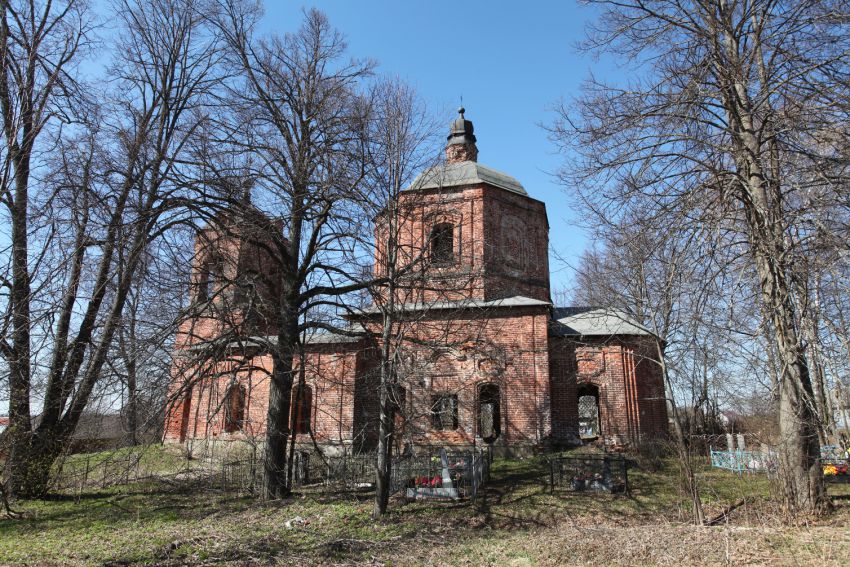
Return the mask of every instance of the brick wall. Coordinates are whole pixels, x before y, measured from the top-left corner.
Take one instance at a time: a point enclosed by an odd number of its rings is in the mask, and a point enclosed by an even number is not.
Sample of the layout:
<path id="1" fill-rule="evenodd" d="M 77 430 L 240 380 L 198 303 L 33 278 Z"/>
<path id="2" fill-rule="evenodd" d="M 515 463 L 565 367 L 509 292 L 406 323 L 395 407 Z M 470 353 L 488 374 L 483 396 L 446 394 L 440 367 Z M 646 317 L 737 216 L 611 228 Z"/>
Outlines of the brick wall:
<path id="1" fill-rule="evenodd" d="M 400 253 L 399 266 L 414 267 L 400 295 L 402 302 L 424 302 L 472 299 L 490 300 L 519 295 L 549 301 L 548 246 L 548 224 L 544 204 L 528 197 L 483 184 L 458 188 L 402 193 L 396 222 Z M 431 232 L 434 226 L 446 223 L 453 225 L 454 262 L 446 264 L 431 264 L 429 249 Z M 378 223 L 375 268 L 377 274 L 385 273 L 386 250 L 379 244 L 388 241 L 387 231 L 389 223 Z"/>
<path id="2" fill-rule="evenodd" d="M 578 436 L 578 399 L 580 388 L 597 388 L 601 431 L 605 442 L 620 446 L 667 433 L 667 417 L 660 372 L 652 339 L 641 337 L 590 338 L 585 340 L 549 336 L 549 307 L 530 307 L 419 312 L 397 328 L 403 364 L 399 387 L 404 391 L 396 447 L 409 443 L 428 445 L 481 443 L 479 393 L 482 385 L 498 386 L 499 448 L 534 447 L 575 443 Z M 549 301 L 548 226 L 544 204 L 528 197 L 486 185 L 402 194 L 398 235 L 402 256 L 401 263 L 415 266 L 398 296 L 405 303 L 468 299 L 491 300 L 518 295 Z M 213 258 L 219 263 L 224 287 L 251 275 L 256 291 L 254 309 L 247 309 L 240 288 L 212 287 L 213 295 L 195 318 L 181 325 L 176 342 L 178 354 L 170 395 L 175 401 L 166 418 L 166 439 L 263 437 L 265 430 L 272 358 L 259 353 L 240 363 L 220 362 L 212 368 L 200 367 L 190 359 L 198 345 L 229 333 L 234 337 L 273 333 L 275 286 L 282 276 L 271 251 L 273 242 L 261 232 L 281 229 L 274 223 L 258 221 L 259 233 L 236 224 L 225 234 L 210 229 L 199 235 L 192 281 L 194 293 L 203 286 L 204 269 Z M 378 408 L 377 344 L 342 342 L 309 345 L 303 364 L 306 384 L 311 388 L 310 424 L 313 437 L 322 444 L 368 449 L 376 444 Z M 442 266 L 429 263 L 429 239 L 433 226 L 449 222 L 453 227 L 453 261 Z M 239 431 L 226 432 L 223 405 L 228 389 L 236 385 L 246 388 L 244 420 Z M 457 427 L 436 428 L 432 409 L 435 397 L 444 394 L 457 400 Z M 378 222 L 375 273 L 382 273 L 387 224 Z M 361 322 L 378 335 L 378 320 L 364 317 Z M 312 443 L 311 435 L 297 435 L 298 442 Z"/>
<path id="3" fill-rule="evenodd" d="M 654 339 L 649 337 L 589 338 L 579 339 L 554 337 L 550 342 L 550 357 L 552 361 L 553 437 L 556 441 L 567 440 L 577 432 L 578 412 L 577 402 L 580 388 L 585 385 L 597 388 L 599 397 L 599 415 L 602 439 L 610 445 L 638 444 L 643 440 L 667 435 L 667 415 L 660 369 L 654 349 Z"/>
<path id="4" fill-rule="evenodd" d="M 538 445 L 550 434 L 549 401 L 549 365 L 546 342 L 547 338 L 548 309 L 544 307 L 529 308 L 470 310 L 426 314 L 407 325 L 404 331 L 405 343 L 399 346 L 406 361 L 406 371 L 402 374 L 401 385 L 405 390 L 404 419 L 407 428 L 403 434 L 407 442 L 424 445 L 461 444 L 481 443 L 477 413 L 480 387 L 485 384 L 493 384 L 499 387 L 499 413 L 501 434 L 496 443 L 500 445 L 520 444 Z M 432 409 L 435 397 L 443 394 L 457 397 L 457 429 L 440 430 L 434 427 Z"/>
<path id="5" fill-rule="evenodd" d="M 477 418 L 479 389 L 483 383 L 499 386 L 500 435 L 497 445 L 540 445 L 551 433 L 549 378 L 549 360 L 547 348 L 548 311 L 545 307 L 504 310 L 471 311 L 444 318 L 433 316 L 418 321 L 407 330 L 406 337 L 411 340 L 405 345 L 410 372 L 403 376 L 401 386 L 405 389 L 404 430 L 399 436 L 415 444 L 459 444 L 480 443 Z M 375 350 L 363 343 L 328 345 L 313 349 L 306 356 L 306 381 L 313 391 L 312 423 L 316 440 L 329 443 L 355 443 L 358 448 L 370 448 L 374 443 L 377 421 L 378 384 L 375 369 Z M 272 370 L 269 356 L 258 356 L 251 361 L 252 371 L 237 371 L 220 364 L 215 373 L 219 377 L 200 381 L 192 389 L 188 413 L 182 404 L 176 405 L 168 419 L 167 438 L 180 439 L 184 416 L 188 419 L 187 436 L 224 438 L 264 434 L 268 395 L 268 374 Z M 249 394 L 246 410 L 245 433 L 228 434 L 224 430 L 222 403 L 228 387 L 234 383 L 244 385 Z M 458 429 L 441 431 L 434 429 L 431 410 L 434 396 L 445 393 L 457 396 Z"/>

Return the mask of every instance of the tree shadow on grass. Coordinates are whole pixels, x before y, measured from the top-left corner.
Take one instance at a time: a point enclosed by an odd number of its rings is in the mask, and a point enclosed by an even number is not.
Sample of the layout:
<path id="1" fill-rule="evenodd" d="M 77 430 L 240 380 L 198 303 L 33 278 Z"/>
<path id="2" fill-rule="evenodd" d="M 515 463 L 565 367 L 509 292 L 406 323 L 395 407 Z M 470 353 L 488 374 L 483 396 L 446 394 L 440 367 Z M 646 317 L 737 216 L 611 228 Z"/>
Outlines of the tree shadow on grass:
<path id="1" fill-rule="evenodd" d="M 150 486 L 139 488 L 128 485 L 118 489 L 114 488 L 73 494 L 50 494 L 40 499 L 22 502 L 20 506 L 24 514 L 22 518 L 0 519 L 0 529 L 6 534 L 26 535 L 35 530 L 39 531 L 60 530 L 69 525 L 81 530 L 107 530 L 124 524 L 144 522 L 164 523 L 203 518 L 211 514 L 244 509 L 251 504 L 249 498 L 232 494 L 205 494 L 164 485 L 158 490 L 151 490 Z"/>
<path id="2" fill-rule="evenodd" d="M 476 510 L 482 517 L 485 526 L 502 528 L 544 526 L 553 526 L 564 522 L 590 524 L 595 522 L 625 524 L 645 521 L 647 517 L 673 513 L 678 496 L 669 471 L 648 472 L 642 471 L 635 475 L 630 475 L 630 492 L 615 494 L 603 492 L 586 491 L 576 492 L 562 486 L 551 488 L 548 461 L 544 458 L 524 462 L 505 463 L 495 469 L 491 482 L 486 485 L 476 506 Z"/>

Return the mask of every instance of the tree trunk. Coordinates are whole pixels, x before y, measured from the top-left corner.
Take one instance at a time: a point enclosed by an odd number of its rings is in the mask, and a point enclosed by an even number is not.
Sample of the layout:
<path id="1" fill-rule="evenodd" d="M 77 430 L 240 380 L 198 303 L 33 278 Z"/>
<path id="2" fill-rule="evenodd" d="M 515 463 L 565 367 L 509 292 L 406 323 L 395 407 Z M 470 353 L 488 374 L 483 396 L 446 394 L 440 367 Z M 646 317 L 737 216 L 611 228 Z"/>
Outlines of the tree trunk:
<path id="1" fill-rule="evenodd" d="M 305 360 L 304 344 L 300 345 L 299 354 L 301 361 L 298 370 L 298 386 L 296 398 L 290 400 L 290 431 L 291 431 L 288 455 L 287 470 L 287 486 L 291 489 L 294 484 L 293 471 L 294 467 L 297 436 L 299 432 L 299 422 L 302 418 L 301 413 L 301 406 L 304 393 L 306 371 Z"/>
<path id="2" fill-rule="evenodd" d="M 8 462 L 9 478 L 9 494 L 13 497 L 29 495 L 30 473 L 26 470 L 28 466 L 28 437 L 32 437 L 32 425 L 30 409 L 31 349 L 31 326 L 30 307 L 31 293 L 28 260 L 28 201 L 29 155 L 18 155 L 13 159 L 15 167 L 15 198 L 12 217 L 12 287 L 11 291 L 12 347 L 8 357 L 10 390 L 9 408 L 11 449 Z"/>
<path id="3" fill-rule="evenodd" d="M 377 518 L 386 513 L 388 505 L 392 472 L 392 455 L 393 435 L 396 405 L 394 386 L 397 382 L 396 351 L 401 345 L 392 345 L 396 308 L 396 298 L 398 278 L 398 239 L 397 235 L 398 213 L 398 191 L 394 191 L 390 201 L 387 206 L 387 230 L 386 269 L 387 283 L 382 313 L 380 376 L 379 394 L 380 400 L 378 437 L 376 463 L 376 490 L 373 517 Z"/>
<path id="4" fill-rule="evenodd" d="M 395 372 L 390 344 L 392 327 L 392 320 L 389 313 L 385 313 L 382 334 L 381 357 L 381 370 L 379 392 L 380 399 L 376 470 L 376 486 L 375 505 L 373 511 L 373 517 L 379 517 L 386 512 L 388 504 L 392 470 L 392 453 L 395 406 L 395 400 L 391 399 L 391 389 Z M 390 306 L 394 305 L 394 298 L 388 298 Z M 395 293 L 394 289 L 390 285 L 390 293 Z"/>
<path id="5" fill-rule="evenodd" d="M 55 435 L 51 432 L 47 433 L 35 431 L 18 438 L 18 443 L 13 446 L 10 456 L 10 468 L 12 472 L 8 486 L 10 494 L 17 498 L 34 498 L 43 496 L 49 487 L 52 465 L 60 455 L 67 442 L 69 435 Z"/>
<path id="6" fill-rule="evenodd" d="M 799 334 L 800 315 L 794 302 L 790 278 L 789 251 L 784 230 L 783 197 L 781 179 L 770 177 L 763 164 L 769 151 L 759 137 L 746 77 L 737 73 L 744 67 L 739 58 L 739 45 L 731 30 L 725 28 L 722 37 L 725 63 L 716 64 L 720 84 L 725 85 L 720 94 L 732 132 L 732 150 L 750 245 L 759 281 L 763 306 L 772 324 L 779 373 L 779 449 L 786 507 L 790 513 L 820 511 L 826 504 L 822 473 L 819 460 L 818 424 L 812 387 L 806 358 Z"/>
<path id="7" fill-rule="evenodd" d="M 794 307 L 783 268 L 776 259 L 782 256 L 779 252 L 767 255 L 764 251 L 764 242 L 754 242 L 755 258 L 761 282 L 763 300 L 772 316 L 774 339 L 780 365 L 779 388 L 779 452 L 785 502 L 789 513 L 806 512 L 819 512 L 827 505 L 819 456 L 820 449 L 815 401 L 808 366 L 794 318 Z"/>
<path id="8" fill-rule="evenodd" d="M 386 513 L 389 499 L 392 469 L 392 440 L 394 425 L 394 415 L 392 404 L 386 389 L 382 387 L 381 391 L 379 428 L 378 435 L 376 469 L 376 489 L 375 504 L 372 516 L 376 518 Z"/>
<path id="9" fill-rule="evenodd" d="M 127 388 L 128 392 L 127 405 L 127 441 L 130 446 L 136 446 L 138 443 L 138 431 L 137 389 L 135 351 L 128 362 L 127 369 Z"/>
<path id="10" fill-rule="evenodd" d="M 291 352 L 279 352 L 275 357 L 273 371 L 271 377 L 267 423 L 266 448 L 264 458 L 265 482 L 265 498 L 270 499 L 278 499 L 286 497 L 290 492 L 286 477 L 287 471 L 287 459 L 286 452 L 289 435 L 289 419 L 292 383 L 292 356 Z"/>

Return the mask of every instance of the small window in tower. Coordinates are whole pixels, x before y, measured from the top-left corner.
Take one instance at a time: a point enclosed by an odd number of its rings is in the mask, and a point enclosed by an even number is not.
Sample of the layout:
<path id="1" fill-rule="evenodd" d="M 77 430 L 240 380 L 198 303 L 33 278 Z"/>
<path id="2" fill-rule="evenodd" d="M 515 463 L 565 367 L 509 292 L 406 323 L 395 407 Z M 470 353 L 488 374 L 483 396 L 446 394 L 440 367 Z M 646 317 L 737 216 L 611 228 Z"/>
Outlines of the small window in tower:
<path id="1" fill-rule="evenodd" d="M 246 391 L 244 386 L 235 385 L 230 387 L 227 394 L 224 402 L 225 418 L 225 432 L 232 433 L 243 429 L 244 421 Z"/>
<path id="2" fill-rule="evenodd" d="M 434 226 L 431 232 L 430 243 L 431 261 L 435 264 L 452 264 L 454 261 L 454 225 L 447 223 L 442 223 Z"/>
<path id="3" fill-rule="evenodd" d="M 219 263 L 212 259 L 208 259 L 201 265 L 198 282 L 197 299 L 200 302 L 211 300 L 215 294 L 216 286 L 221 278 L 221 269 Z"/>
<path id="4" fill-rule="evenodd" d="M 439 430 L 454 430 L 458 428 L 458 396 L 454 394 L 443 393 L 432 396 L 432 403 L 431 416 L 434 429 Z"/>
<path id="5" fill-rule="evenodd" d="M 293 388 L 292 393 L 291 405 L 292 409 L 292 432 L 295 434 L 307 434 L 311 432 L 312 389 L 306 385 L 302 386 L 298 385 Z"/>

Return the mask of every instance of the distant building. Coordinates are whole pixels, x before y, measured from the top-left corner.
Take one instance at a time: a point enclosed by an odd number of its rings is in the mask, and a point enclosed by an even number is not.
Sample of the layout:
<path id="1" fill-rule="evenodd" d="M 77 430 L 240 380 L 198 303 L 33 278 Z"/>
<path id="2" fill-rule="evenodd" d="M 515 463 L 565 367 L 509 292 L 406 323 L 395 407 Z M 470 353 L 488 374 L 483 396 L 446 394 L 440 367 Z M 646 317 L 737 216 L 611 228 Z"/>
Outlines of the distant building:
<path id="1" fill-rule="evenodd" d="M 399 198 L 400 247 L 410 257 L 428 257 L 427 266 L 407 279 L 398 297 L 407 318 L 407 352 L 400 363 L 406 374 L 394 395 L 402 416 L 396 421 L 396 441 L 401 445 L 463 446 L 490 443 L 499 451 L 524 453 L 593 440 L 622 447 L 667 434 L 668 420 L 655 336 L 642 326 L 609 308 L 555 307 L 551 304 L 548 261 L 548 222 L 544 203 L 531 197 L 517 179 L 478 163 L 473 124 L 461 114 L 451 125 L 444 164 L 426 170 Z M 174 392 L 181 396 L 166 418 L 166 440 L 236 439 L 265 433 L 272 356 L 255 346 L 275 337 L 274 327 L 250 322 L 273 321 L 274 283 L 278 267 L 244 222 L 231 218 L 226 231 L 209 228 L 198 237 L 193 275 L 194 299 L 203 315 L 183 323 L 178 339 L 179 349 L 189 350 L 215 341 L 225 328 L 239 327 L 245 339 L 229 346 L 248 356 L 249 364 L 216 363 L 210 368 L 175 368 Z M 346 450 L 367 450 L 374 446 L 377 429 L 377 354 L 381 313 L 372 307 L 350 317 L 351 327 L 369 331 L 363 338 L 339 334 L 315 334 L 306 345 L 304 388 L 293 388 L 292 430 L 298 441 Z M 260 273 L 258 299 L 243 311 L 223 313 L 224 298 L 239 294 L 222 289 L 246 274 Z M 383 227 L 379 218 L 375 274 L 386 273 Z M 252 346 L 251 336 L 264 336 Z"/>

